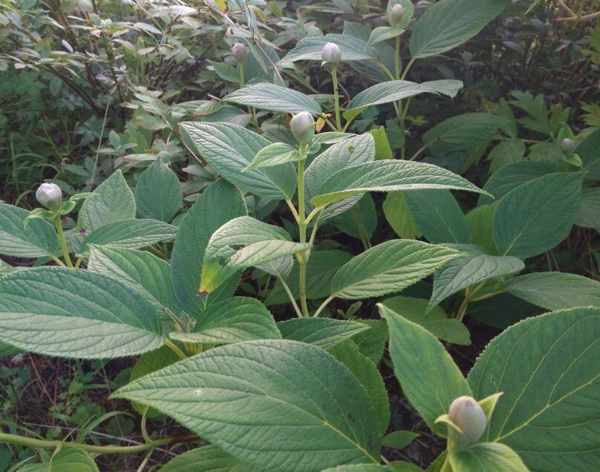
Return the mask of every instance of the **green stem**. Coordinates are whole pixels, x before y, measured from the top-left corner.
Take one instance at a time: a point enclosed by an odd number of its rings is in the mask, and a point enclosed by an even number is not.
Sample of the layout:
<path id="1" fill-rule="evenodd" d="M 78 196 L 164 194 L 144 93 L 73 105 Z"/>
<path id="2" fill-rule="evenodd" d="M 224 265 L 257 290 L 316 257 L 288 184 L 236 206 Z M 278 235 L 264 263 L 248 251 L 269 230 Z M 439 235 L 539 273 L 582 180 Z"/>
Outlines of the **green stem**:
<path id="1" fill-rule="evenodd" d="M 336 298 L 334 295 L 332 295 L 325 300 L 317 310 L 313 316 L 313 317 L 317 318 L 320 314 L 333 299 Z"/>
<path id="2" fill-rule="evenodd" d="M 414 56 L 409 62 L 404 70 L 400 80 L 405 80 L 406 77 L 409 71 L 414 63 L 416 59 Z"/>
<path id="3" fill-rule="evenodd" d="M 306 243 L 307 229 L 304 185 L 304 173 L 307 145 L 301 145 L 299 150 L 301 159 L 298 163 L 298 216 L 299 238 L 301 243 Z M 310 251 L 296 254 L 299 265 L 299 292 L 303 318 L 309 316 L 306 294 L 306 266 L 310 255 Z"/>
<path id="4" fill-rule="evenodd" d="M 65 235 L 63 229 L 60 215 L 56 215 L 54 218 L 54 222 L 55 226 L 59 239 L 64 260 L 66 264 L 69 268 L 73 268 L 73 264 L 70 257 L 69 250 L 67 244 Z"/>
<path id="5" fill-rule="evenodd" d="M 400 36 L 397 36 L 395 42 L 395 77 L 397 81 L 400 77 Z"/>
<path id="6" fill-rule="evenodd" d="M 168 347 L 183 360 L 187 359 L 187 355 L 176 345 L 170 340 L 165 338 L 164 343 L 167 347 Z"/>
<path id="7" fill-rule="evenodd" d="M 341 118 L 340 108 L 339 101 L 338 80 L 337 71 L 337 65 L 333 65 L 331 69 L 331 73 L 332 77 L 334 93 L 335 108 L 336 122 L 336 127 L 338 132 L 342 132 L 343 128 L 342 129 Z"/>
<path id="8" fill-rule="evenodd" d="M 239 74 L 240 88 L 243 88 L 245 85 L 244 68 L 244 64 L 242 63 L 240 64 L 239 65 Z"/>
<path id="9" fill-rule="evenodd" d="M 301 318 L 303 317 L 302 311 L 301 311 L 296 302 L 293 294 L 290 289 L 288 285 L 283 278 L 279 279 L 287 294 L 298 317 Z"/>

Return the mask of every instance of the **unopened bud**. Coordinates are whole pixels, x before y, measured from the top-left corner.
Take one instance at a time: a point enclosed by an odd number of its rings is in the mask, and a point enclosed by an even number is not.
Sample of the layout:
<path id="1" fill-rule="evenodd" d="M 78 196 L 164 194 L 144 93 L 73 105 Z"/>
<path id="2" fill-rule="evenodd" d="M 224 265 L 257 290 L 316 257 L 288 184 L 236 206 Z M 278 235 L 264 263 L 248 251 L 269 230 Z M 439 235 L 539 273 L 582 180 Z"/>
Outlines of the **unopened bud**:
<path id="1" fill-rule="evenodd" d="M 388 17 L 391 27 L 397 27 L 401 24 L 404 14 L 404 7 L 399 4 L 395 4 L 389 11 Z"/>
<path id="2" fill-rule="evenodd" d="M 326 43 L 322 50 L 322 61 L 337 64 L 341 61 L 342 55 L 341 50 L 337 44 L 333 43 Z"/>
<path id="3" fill-rule="evenodd" d="M 231 51 L 231 53 L 235 60 L 240 64 L 242 64 L 245 60 L 248 53 L 248 49 L 247 48 L 244 44 L 240 43 L 236 43 L 232 46 Z"/>
<path id="4" fill-rule="evenodd" d="M 564 139 L 563 139 L 561 144 L 561 148 L 564 153 L 569 155 L 573 154 L 574 151 L 576 146 L 575 147 L 575 143 L 572 139 L 566 138 Z"/>
<path id="5" fill-rule="evenodd" d="M 310 144 L 315 133 L 315 122 L 313 116 L 309 112 L 303 111 L 293 116 L 290 123 L 291 130 L 298 143 L 302 145 Z"/>
<path id="6" fill-rule="evenodd" d="M 62 202 L 62 192 L 59 186 L 53 183 L 42 183 L 36 192 L 36 197 L 40 204 L 53 211 L 58 210 Z"/>
<path id="7" fill-rule="evenodd" d="M 452 422 L 462 430 L 469 444 L 477 442 L 484 432 L 487 425 L 486 415 L 482 408 L 476 400 L 468 396 L 461 396 L 453 401 L 450 407 L 448 416 Z"/>

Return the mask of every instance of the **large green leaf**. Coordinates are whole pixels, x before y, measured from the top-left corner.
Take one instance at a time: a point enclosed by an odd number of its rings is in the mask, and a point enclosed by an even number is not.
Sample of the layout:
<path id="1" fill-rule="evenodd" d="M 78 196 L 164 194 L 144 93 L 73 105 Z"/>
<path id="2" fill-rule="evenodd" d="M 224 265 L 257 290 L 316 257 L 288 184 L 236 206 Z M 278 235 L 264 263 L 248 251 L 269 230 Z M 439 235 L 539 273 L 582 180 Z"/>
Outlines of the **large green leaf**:
<path id="1" fill-rule="evenodd" d="M 273 261 L 282 257 L 310 249 L 312 245 L 308 243 L 298 243 L 292 242 L 291 237 L 285 230 L 277 226 L 267 224 L 250 217 L 244 216 L 233 219 L 226 223 L 213 233 L 206 248 L 202 268 L 200 291 L 209 293 L 215 290 L 234 274 L 244 269 Z"/>
<path id="2" fill-rule="evenodd" d="M 593 228 L 600 233 L 600 187 L 595 187 L 591 188 L 583 188 L 582 193 L 582 202 L 581 207 L 577 215 L 575 222 L 576 225 L 587 228 Z"/>
<path id="3" fill-rule="evenodd" d="M 231 472 L 234 467 L 239 464 L 238 460 L 227 454 L 217 446 L 209 445 L 197 449 L 193 449 L 182 454 L 167 462 L 160 470 L 161 472 Z"/>
<path id="4" fill-rule="evenodd" d="M 435 274 L 433 292 L 429 304 L 429 309 L 432 309 L 448 297 L 476 284 L 498 277 L 519 272 L 525 268 L 525 264 L 520 259 L 509 256 L 493 256 L 486 254 L 482 248 L 474 245 L 453 245 L 449 247 L 467 253 L 468 257 L 453 260 Z"/>
<path id="5" fill-rule="evenodd" d="M 267 470 L 309 472 L 318 471 L 341 464 L 356 463 L 378 463 L 381 442 L 377 416 L 362 385 L 345 367 L 322 349 L 308 344 L 285 340 L 266 340 L 241 343 L 215 348 L 140 379 L 117 391 L 113 396 L 137 401 L 158 409 L 233 456 L 250 464 Z"/>
<path id="6" fill-rule="evenodd" d="M 126 220 L 109 223 L 85 237 L 81 246 L 79 252 L 83 254 L 87 253 L 92 245 L 124 249 L 138 249 L 150 246 L 165 241 L 172 241 L 175 237 L 176 231 L 176 227 L 158 220 L 141 219 L 139 220 Z"/>
<path id="7" fill-rule="evenodd" d="M 397 296 L 384 301 L 383 305 L 401 316 L 426 329 L 439 339 L 461 345 L 467 345 L 471 344 L 470 334 L 468 329 L 460 320 L 453 318 L 449 318 L 441 307 L 435 307 L 428 312 L 428 303 L 425 299 Z"/>
<path id="8" fill-rule="evenodd" d="M 422 236 L 410 212 L 405 196 L 406 192 L 401 192 L 389 192 L 382 206 L 385 217 L 387 221 L 397 235 L 405 239 L 415 239 Z"/>
<path id="9" fill-rule="evenodd" d="M 471 232 L 466 218 L 456 200 L 448 190 L 423 190 L 421 191 L 408 191 L 403 194 L 412 217 L 421 233 L 432 243 L 446 243 L 467 244 L 471 242 Z"/>
<path id="10" fill-rule="evenodd" d="M 84 201 L 78 216 L 78 227 L 90 231 L 94 231 L 109 223 L 124 220 L 129 220 L 135 218 L 136 214 L 136 205 L 134 197 L 123 176 L 121 170 L 118 170 L 95 189 L 93 197 L 88 198 Z"/>
<path id="11" fill-rule="evenodd" d="M 30 214 L 26 210 L 10 205 L 0 203 L 0 254 L 15 257 L 33 258 L 42 257 L 55 254 L 59 246 L 59 241 L 56 233 L 52 226 L 47 222 L 41 219 L 30 219 L 25 227 L 25 218 Z"/>
<path id="12" fill-rule="evenodd" d="M 312 98 L 302 93 L 289 88 L 283 87 L 269 83 L 260 83 L 255 85 L 251 85 L 235 91 L 226 96 L 223 100 L 228 102 L 251 107 L 259 109 L 282 113 L 296 114 L 305 111 L 309 112 L 314 115 L 318 115 L 322 113 L 320 105 Z"/>
<path id="13" fill-rule="evenodd" d="M 445 428 L 435 423 L 436 419 L 440 416 L 447 413 L 453 400 L 460 396 L 471 395 L 471 390 L 459 369 L 439 341 L 430 333 L 420 326 L 404 318 L 383 305 L 378 306 L 382 316 L 387 320 L 390 334 L 390 353 L 394 366 L 395 373 L 407 398 L 423 418 L 429 427 L 438 432 L 444 432 Z"/>
<path id="14" fill-rule="evenodd" d="M 489 472 L 528 472 L 529 469 L 524 465 L 518 454 L 506 445 L 498 443 L 479 443 L 453 451 L 450 455 L 450 462 L 453 472 L 472 472 L 478 470 Z"/>
<path id="15" fill-rule="evenodd" d="M 510 255 L 521 258 L 531 257 L 553 248 L 568 236 L 581 204 L 581 187 L 584 173 L 556 173 L 546 175 L 523 184 L 510 192 L 497 204 L 493 221 L 493 235 L 497 248 L 502 255 Z"/>
<path id="16" fill-rule="evenodd" d="M 573 274 L 556 272 L 542 272 L 519 276 L 512 280 L 505 288 L 509 293 L 535 305 L 551 310 L 558 310 L 581 306 L 595 306 L 600 307 L 600 282 L 581 276 Z"/>
<path id="17" fill-rule="evenodd" d="M 241 171 L 248 166 L 259 151 L 271 143 L 257 134 L 240 126 L 228 123 L 211 123 L 185 122 L 180 125 L 183 137 L 196 152 L 221 176 L 243 190 L 265 198 L 279 200 L 293 197 L 296 186 L 295 170 L 292 163 L 270 168 L 256 169 L 246 172 Z"/>
<path id="18" fill-rule="evenodd" d="M 426 12 L 419 20 L 413 30 L 410 40 L 410 51 L 413 58 L 422 58 L 441 54 L 462 44 L 480 32 L 484 26 L 501 13 L 511 3 L 507 0 L 442 0 Z"/>
<path id="19" fill-rule="evenodd" d="M 343 299 L 363 299 L 400 291 L 429 275 L 436 269 L 453 259 L 461 255 L 454 250 L 417 241 L 401 240 L 392 240 L 378 245 L 357 256 L 340 268 L 332 280 L 332 295 Z"/>
<path id="20" fill-rule="evenodd" d="M 204 254 L 210 238 L 215 231 L 224 224 L 234 218 L 245 215 L 247 212 L 243 197 L 236 188 L 221 179 L 207 187 L 181 221 L 171 255 L 171 277 L 177 298 L 186 311 L 194 315 L 201 313 L 211 303 L 230 297 L 237 286 L 237 279 L 232 276 L 231 283 L 223 285 L 222 289 L 203 297 L 198 297 L 198 290 Z"/>
<path id="21" fill-rule="evenodd" d="M 360 352 L 370 358 L 374 363 L 378 364 L 381 360 L 388 337 L 388 330 L 386 322 L 383 320 L 365 319 L 360 319 L 356 321 L 367 325 L 370 329 L 357 334 L 352 340 L 359 348 Z"/>
<path id="22" fill-rule="evenodd" d="M 235 297 L 213 305 L 204 311 L 194 327 L 193 332 L 189 333 L 172 332 L 169 336 L 173 339 L 185 342 L 216 344 L 225 344 L 263 339 L 281 339 L 281 334 L 271 314 L 261 302 L 255 299 L 243 297 Z"/>
<path id="23" fill-rule="evenodd" d="M 305 38 L 298 42 L 294 48 L 277 64 L 282 67 L 289 68 L 293 67 L 293 62 L 301 60 L 313 60 L 322 61 L 322 48 L 329 42 L 339 45 L 342 52 L 342 61 L 363 61 L 377 58 L 377 50 L 372 47 L 367 47 L 367 42 L 346 34 L 329 34 L 324 36 L 313 36 Z"/>
<path id="24" fill-rule="evenodd" d="M 322 185 L 319 195 L 311 199 L 311 203 L 316 206 L 333 203 L 348 197 L 371 191 L 381 191 L 386 192 L 402 190 L 433 189 L 446 189 L 463 190 L 480 193 L 486 193 L 477 187 L 461 177 L 445 169 L 434 165 L 416 162 L 393 160 L 383 160 L 350 166 L 335 173 Z"/>
<path id="25" fill-rule="evenodd" d="M 45 267 L 14 273 L 0 278 L 0 340 L 25 350 L 52 356 L 86 358 L 111 358 L 139 354 L 162 346 L 162 330 L 158 308 L 142 296 L 112 278 L 82 270 L 52 267 Z"/>
<path id="26" fill-rule="evenodd" d="M 600 129 L 597 129 L 586 137 L 576 148 L 575 153 L 581 158 L 583 165 L 583 170 L 589 172 L 585 175 L 586 180 L 593 180 L 595 181 L 600 180 L 600 153 L 598 152 L 600 148 Z"/>
<path id="27" fill-rule="evenodd" d="M 148 252 L 114 248 L 92 246 L 88 266 L 89 271 L 105 275 L 117 279 L 159 305 L 165 311 L 180 315 L 183 311 L 176 298 L 170 275 L 170 268 L 168 263 Z"/>
<path id="28" fill-rule="evenodd" d="M 369 326 L 361 323 L 340 320 L 321 318 L 298 318 L 278 323 L 279 329 L 283 338 L 307 343 L 315 345 L 324 349 L 329 349 L 342 342 L 362 332 L 369 330 Z"/>
<path id="29" fill-rule="evenodd" d="M 548 472 L 595 470 L 600 458 L 597 438 L 600 434 L 600 390 L 597 385 L 600 378 L 600 342 L 600 308 L 576 308 L 527 319 L 509 328 L 491 342 L 477 361 L 468 378 L 475 398 L 483 398 L 498 392 L 502 392 L 482 440 L 505 443 L 516 451 L 531 470 Z"/>
<path id="30" fill-rule="evenodd" d="M 175 215 L 183 206 L 183 196 L 181 186 L 178 177 L 164 162 L 161 158 L 159 158 L 144 171 L 140 175 L 134 190 L 134 194 L 137 205 L 137 212 L 140 217 L 145 218 L 159 220 L 165 222 L 170 222 Z"/>

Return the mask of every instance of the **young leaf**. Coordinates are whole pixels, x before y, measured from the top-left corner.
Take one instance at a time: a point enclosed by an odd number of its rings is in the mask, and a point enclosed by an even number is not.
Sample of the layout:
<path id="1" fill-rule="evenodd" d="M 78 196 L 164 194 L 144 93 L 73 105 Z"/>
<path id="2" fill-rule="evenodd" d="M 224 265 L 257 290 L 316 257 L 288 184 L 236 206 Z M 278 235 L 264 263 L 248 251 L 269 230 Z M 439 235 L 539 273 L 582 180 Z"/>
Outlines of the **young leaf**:
<path id="1" fill-rule="evenodd" d="M 271 168 L 241 172 L 248 166 L 259 151 L 270 144 L 268 140 L 257 134 L 240 126 L 227 123 L 211 123 L 185 122 L 180 125 L 183 137 L 195 151 L 219 174 L 224 178 L 241 189 L 261 197 L 276 200 L 291 199 L 295 193 L 296 184 L 295 169 L 291 163 Z"/>
<path id="2" fill-rule="evenodd" d="M 497 205 L 493 221 L 493 237 L 500 254 L 524 258 L 535 256 L 553 248 L 568 236 L 581 204 L 581 187 L 584 173 L 555 173 L 546 175 L 523 184 L 507 194 Z"/>
<path id="3" fill-rule="evenodd" d="M 450 463 L 454 472 L 471 472 L 475 470 L 484 470 L 487 472 L 528 472 L 529 470 L 516 452 L 506 445 L 498 443 L 479 443 L 464 448 L 458 449 L 450 453 Z"/>
<path id="4" fill-rule="evenodd" d="M 162 345 L 162 330 L 159 313 L 156 307 L 141 295 L 112 278 L 82 270 L 51 267 L 44 267 L 14 273 L 0 278 L 0 340 L 22 349 L 51 356 L 83 358 L 111 358 L 133 355 L 156 349 Z"/>
<path id="5" fill-rule="evenodd" d="M 399 28 L 395 27 L 384 26 L 380 26 L 375 28 L 371 33 L 367 45 L 371 46 L 395 37 L 400 36 L 404 33 L 404 29 Z"/>
<path id="6" fill-rule="evenodd" d="M 150 246 L 165 241 L 172 241 L 175 237 L 177 228 L 161 221 L 153 220 L 126 220 L 109 223 L 85 237 L 79 251 L 82 254 L 89 252 L 91 245 L 125 249 L 138 249 Z"/>
<path id="7" fill-rule="evenodd" d="M 432 243 L 444 243 L 467 244 L 471 242 L 471 232 L 466 218 L 456 200 L 448 190 L 424 190 L 422 191 L 405 192 L 404 196 L 412 217 L 421 233 Z"/>
<path id="8" fill-rule="evenodd" d="M 277 64 L 284 68 L 292 68 L 294 62 L 301 60 L 313 60 L 322 61 L 322 50 L 325 45 L 330 42 L 338 45 L 342 52 L 342 61 L 363 61 L 376 58 L 378 54 L 374 48 L 368 47 L 366 42 L 352 36 L 345 34 L 330 34 L 323 36 L 312 36 L 305 38 L 298 42 L 294 48 Z"/>
<path id="9" fill-rule="evenodd" d="M 419 19 L 414 28 L 410 40 L 410 50 L 412 58 L 422 58 L 441 54 L 462 44 L 480 32 L 484 26 L 501 13 L 511 3 L 507 0 L 443 0 L 432 7 Z"/>
<path id="10" fill-rule="evenodd" d="M 242 172 L 247 172 L 252 169 L 276 166 L 301 160 L 300 154 L 296 148 L 288 144 L 282 143 L 273 143 L 260 150 L 256 155 L 252 161 L 246 168 L 242 169 Z"/>
<path id="11" fill-rule="evenodd" d="M 570 308 L 578 306 L 595 306 L 600 307 L 600 282 L 579 275 L 556 272 L 542 272 L 519 276 L 512 280 L 505 288 L 511 294 L 533 304 L 549 310 L 557 310 Z"/>
<path id="12" fill-rule="evenodd" d="M 94 461 L 86 451 L 72 447 L 64 447 L 51 457 L 51 461 L 47 470 L 49 472 L 100 472 Z"/>
<path id="13" fill-rule="evenodd" d="M 468 254 L 469 257 L 453 260 L 435 274 L 433 291 L 428 308 L 430 310 L 450 296 L 476 284 L 498 277 L 519 272 L 525 268 L 525 264 L 519 259 L 509 256 L 493 256 L 486 254 L 484 250 L 474 245 L 449 245 L 453 248 Z"/>
<path id="14" fill-rule="evenodd" d="M 383 305 L 379 305 L 380 314 L 387 320 L 390 332 L 390 353 L 394 366 L 395 373 L 402 387 L 404 393 L 410 402 L 420 414 L 430 428 L 439 433 L 444 433 L 445 427 L 441 426 L 435 422 L 438 417 L 448 412 L 451 403 L 457 398 L 465 395 L 472 396 L 471 389 L 457 366 L 439 341 L 430 333 L 423 328 L 404 318 Z"/>
<path id="15" fill-rule="evenodd" d="M 218 447 L 213 445 L 210 445 L 188 451 L 175 457 L 165 464 L 160 470 L 160 472 L 231 472 L 236 465 L 241 464 L 238 460 L 226 453 Z"/>
<path id="16" fill-rule="evenodd" d="M 419 434 L 411 431 L 399 430 L 391 433 L 385 436 L 382 441 L 382 445 L 385 447 L 388 447 L 396 449 L 403 449 L 407 447 L 413 440 L 420 436 Z"/>
<path id="17" fill-rule="evenodd" d="M 384 301 L 383 305 L 403 317 L 424 328 L 439 339 L 461 345 L 471 345 L 470 334 L 468 328 L 460 321 L 453 318 L 449 318 L 441 307 L 435 307 L 428 312 L 428 302 L 424 299 L 397 296 Z"/>
<path id="18" fill-rule="evenodd" d="M 417 241 L 399 240 L 393 240 L 378 245 L 357 256 L 340 268 L 332 280 L 332 295 L 339 298 L 348 299 L 360 299 L 374 297 L 400 291 L 429 275 L 436 269 L 453 259 L 461 255 L 454 250 Z"/>
<path id="19" fill-rule="evenodd" d="M 348 369 L 323 350 L 312 345 L 286 340 L 262 340 L 235 344 L 215 348 L 140 379 L 118 390 L 113 396 L 137 401 L 158 409 L 233 456 L 249 464 L 266 470 L 291 471 L 306 471 L 321 470 L 344 463 L 378 463 L 380 451 L 379 423 L 364 388 Z"/>
<path id="20" fill-rule="evenodd" d="M 320 105 L 312 98 L 302 93 L 289 88 L 283 87 L 269 83 L 260 83 L 255 85 L 251 85 L 235 91 L 226 96 L 223 100 L 227 102 L 259 109 L 282 113 L 296 114 L 306 110 L 313 115 L 320 115 L 322 112 Z"/>
<path id="21" fill-rule="evenodd" d="M 479 193 L 486 193 L 477 187 L 461 177 L 445 169 L 434 165 L 416 162 L 393 160 L 384 160 L 351 166 L 341 170 L 332 175 L 322 186 L 319 195 L 312 198 L 311 203 L 315 206 L 319 206 L 333 203 L 348 197 L 372 191 L 381 191 L 385 192 L 403 190 L 432 189 L 445 189 L 464 190 Z"/>
<path id="22" fill-rule="evenodd" d="M 597 437 L 600 433 L 600 414 L 597 406 L 600 401 L 600 390 L 596 387 L 600 373 L 600 365 L 597 361 L 600 355 L 600 308 L 576 308 L 529 318 L 509 328 L 491 342 L 478 359 L 468 378 L 475 398 L 483 398 L 498 392 L 502 392 L 482 440 L 503 443 L 515 450 L 529 469 L 551 472 L 570 470 L 585 470 L 598 461 Z"/>
<path id="23" fill-rule="evenodd" d="M 255 299 L 243 297 L 235 297 L 213 305 L 204 311 L 198 319 L 192 333 L 170 332 L 170 338 L 183 342 L 215 344 L 226 344 L 263 339 L 281 339 L 281 334 L 271 314 L 261 302 Z"/>
<path id="24" fill-rule="evenodd" d="M 327 350 L 348 339 L 362 332 L 369 330 L 369 326 L 361 323 L 331 319 L 321 318 L 304 318 L 300 319 L 293 319 L 278 323 L 279 329 L 283 338 L 312 344 Z"/>
<path id="25" fill-rule="evenodd" d="M 178 177 L 164 162 L 162 158 L 158 158 L 154 163 L 141 173 L 134 190 L 134 194 L 137 205 L 137 213 L 142 218 L 152 219 L 166 222 L 170 222 L 183 205 L 183 196 L 181 186 Z"/>
<path id="26" fill-rule="evenodd" d="M 260 265 L 287 255 L 292 255 L 311 248 L 311 243 L 294 243 L 286 231 L 276 226 L 267 224 L 250 217 L 242 216 L 229 221 L 213 233 L 207 246 L 203 261 L 200 287 L 199 292 L 212 292 L 237 272 L 252 266 Z"/>
<path id="27" fill-rule="evenodd" d="M 85 200 L 79 213 L 77 227 L 89 231 L 95 231 L 107 224 L 118 221 L 134 219 L 136 215 L 136 205 L 134 197 L 123 176 L 121 170 L 118 170 L 101 184 L 93 192 L 94 196 Z"/>
<path id="28" fill-rule="evenodd" d="M 10 205 L 0 203 L 0 254 L 15 257 L 32 258 L 43 257 L 56 254 L 59 247 L 59 241 L 56 233 L 52 225 L 45 221 L 40 219 L 29 220 L 25 227 L 25 220 L 29 214 L 26 210 Z"/>
<path id="29" fill-rule="evenodd" d="M 237 217 L 246 215 L 247 211 L 242 194 L 235 187 L 220 179 L 207 187 L 181 221 L 171 255 L 171 277 L 177 299 L 188 313 L 197 316 L 210 304 L 230 297 L 237 286 L 238 279 L 232 278 L 230 283 L 225 285 L 218 291 L 203 297 L 198 297 L 198 288 L 205 251 L 209 240 L 213 233 L 224 224 Z"/>

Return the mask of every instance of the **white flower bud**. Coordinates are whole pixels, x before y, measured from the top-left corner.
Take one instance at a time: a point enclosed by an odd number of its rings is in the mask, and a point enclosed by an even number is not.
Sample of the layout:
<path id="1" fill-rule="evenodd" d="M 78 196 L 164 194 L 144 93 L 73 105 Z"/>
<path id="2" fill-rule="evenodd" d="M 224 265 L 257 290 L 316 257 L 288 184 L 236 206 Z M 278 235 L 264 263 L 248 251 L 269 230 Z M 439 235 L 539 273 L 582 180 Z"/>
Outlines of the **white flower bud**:
<path id="1" fill-rule="evenodd" d="M 485 430 L 487 425 L 486 415 L 482 408 L 476 400 L 468 396 L 461 396 L 453 401 L 450 407 L 448 415 L 451 421 L 459 427 L 463 432 L 469 444 L 475 443 L 481 437 Z"/>
<path id="2" fill-rule="evenodd" d="M 298 143 L 302 145 L 310 144 L 315 133 L 315 122 L 313 116 L 308 112 L 304 111 L 293 116 L 290 123 L 291 130 Z"/>
<path id="3" fill-rule="evenodd" d="M 338 45 L 334 43 L 326 43 L 322 50 L 322 61 L 337 64 L 341 61 L 342 53 Z"/>
<path id="4" fill-rule="evenodd" d="M 236 43 L 232 46 L 231 51 L 231 53 L 236 61 L 240 64 L 244 62 L 248 53 L 248 49 L 247 48 L 244 44 L 240 43 Z"/>
<path id="5" fill-rule="evenodd" d="M 395 4 L 389 11 L 388 17 L 391 27 L 397 27 L 401 24 L 404 14 L 404 7 L 399 4 Z"/>
<path id="6" fill-rule="evenodd" d="M 62 192 L 59 186 L 53 183 L 42 183 L 36 192 L 36 197 L 39 202 L 44 206 L 53 211 L 57 210 L 60 206 L 62 202 Z"/>
<path id="7" fill-rule="evenodd" d="M 576 146 L 574 141 L 572 139 L 566 138 L 564 139 L 563 139 L 561 144 L 561 148 L 564 153 L 569 155 L 573 154 L 574 151 Z"/>

